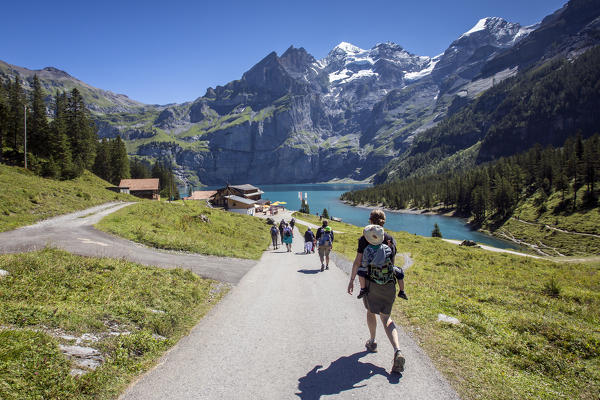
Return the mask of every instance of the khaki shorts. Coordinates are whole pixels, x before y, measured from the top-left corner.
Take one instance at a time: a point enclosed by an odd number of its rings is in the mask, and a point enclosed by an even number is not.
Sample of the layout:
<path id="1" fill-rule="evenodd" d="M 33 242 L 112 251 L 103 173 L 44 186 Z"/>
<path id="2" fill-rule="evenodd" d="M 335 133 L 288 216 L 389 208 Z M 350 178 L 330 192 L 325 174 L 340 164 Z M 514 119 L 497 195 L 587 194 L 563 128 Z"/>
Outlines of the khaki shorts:
<path id="1" fill-rule="evenodd" d="M 366 287 L 368 291 L 367 295 L 363 297 L 363 304 L 367 310 L 374 314 L 385 314 L 389 315 L 392 311 L 392 307 L 396 297 L 395 289 L 395 281 L 393 281 L 384 285 L 380 285 L 367 279 L 366 282 Z"/>
<path id="2" fill-rule="evenodd" d="M 322 260 L 323 258 L 324 257 L 329 256 L 332 246 L 319 246 L 318 249 L 319 256 Z"/>

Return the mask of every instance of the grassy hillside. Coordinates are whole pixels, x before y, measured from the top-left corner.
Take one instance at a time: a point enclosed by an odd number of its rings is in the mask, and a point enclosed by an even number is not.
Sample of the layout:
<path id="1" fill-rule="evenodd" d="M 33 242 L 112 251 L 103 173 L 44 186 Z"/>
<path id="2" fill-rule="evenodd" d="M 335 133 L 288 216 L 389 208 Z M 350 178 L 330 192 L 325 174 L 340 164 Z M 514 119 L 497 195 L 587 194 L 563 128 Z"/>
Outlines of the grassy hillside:
<path id="1" fill-rule="evenodd" d="M 526 243 L 537 252 L 551 256 L 587 256 L 600 254 L 600 207 L 581 209 L 574 212 L 569 209 L 561 210 L 561 205 L 565 203 L 560 193 L 554 193 L 546 199 L 542 200 L 545 196 L 538 195 L 529 197 L 516 208 L 511 217 L 504 222 L 498 227 L 494 227 L 494 234 L 501 237 Z M 578 196 L 583 197 L 584 189 L 578 191 Z M 566 201 L 572 200 L 572 196 L 565 196 Z"/>
<path id="2" fill-rule="evenodd" d="M 224 294 L 227 288 L 216 282 L 200 278 L 190 272 L 179 269 L 165 270 L 113 259 L 99 259 L 74 256 L 63 251 L 47 249 L 39 252 L 11 255 L 0 255 L 0 268 L 10 272 L 9 276 L 0 278 L 0 388 L 0 398 L 8 400 L 47 399 L 114 399 L 135 377 L 151 367 L 166 350 L 172 346 L 193 327 Z M 78 340 L 80 345 L 96 349 L 104 360 L 99 367 L 80 376 L 72 376 L 71 370 L 86 371 L 62 353 L 58 345 L 74 346 Z"/>
<path id="3" fill-rule="evenodd" d="M 113 185 L 86 171 L 82 176 L 70 181 L 59 181 L 42 178 L 24 169 L 0 164 L 0 231 L 5 231 L 28 225 L 47 218 L 83 209 L 111 201 L 119 200 L 124 201 L 135 201 L 140 200 L 133 196 L 115 193 L 105 188 Z"/>
<path id="4" fill-rule="evenodd" d="M 406 273 L 405 283 L 409 301 L 398 300 L 394 307 L 394 318 L 414 335 L 464 399 L 597 399 L 600 387 L 600 262 L 583 264 L 554 262 L 488 252 L 484 250 L 456 246 L 437 239 L 417 236 L 402 232 L 391 232 L 398 242 L 398 252 L 411 254 L 415 263 Z M 336 235 L 334 250 L 353 260 L 362 228 L 342 223 L 330 222 L 333 229 L 346 233 Z M 436 321 L 439 313 L 458 318 L 462 323 L 453 326 Z M 318 217 L 297 214 L 298 218 L 319 224 Z"/>
<path id="5" fill-rule="evenodd" d="M 264 220 L 253 217 L 210 208 L 196 201 L 178 201 L 176 202 L 142 202 L 120 210 L 106 217 L 97 224 L 97 228 L 149 246 L 166 249 L 186 251 L 203 254 L 258 260 L 271 241 L 268 226 Z M 202 216 L 207 217 L 208 221 L 203 221 Z"/>

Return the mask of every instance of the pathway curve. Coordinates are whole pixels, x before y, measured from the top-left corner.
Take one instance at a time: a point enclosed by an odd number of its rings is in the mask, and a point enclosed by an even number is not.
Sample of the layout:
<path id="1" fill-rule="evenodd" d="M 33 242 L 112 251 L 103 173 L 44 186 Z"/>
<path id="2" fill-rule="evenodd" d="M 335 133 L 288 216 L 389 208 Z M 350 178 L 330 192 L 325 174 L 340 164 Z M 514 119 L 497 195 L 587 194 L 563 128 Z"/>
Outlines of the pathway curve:
<path id="1" fill-rule="evenodd" d="M 138 263 L 168 268 L 180 267 L 188 269 L 201 276 L 230 283 L 237 283 L 247 271 L 255 265 L 257 261 L 232 258 L 217 257 L 188 253 L 154 249 L 95 229 L 93 225 L 98 222 L 105 216 L 132 203 L 112 202 L 81 211 L 45 220 L 33 225 L 10 231 L 0 233 L 0 253 L 11 253 L 32 251 L 42 249 L 47 246 L 61 248 L 74 254 L 97 257 L 123 258 Z"/>
<path id="2" fill-rule="evenodd" d="M 407 361 L 403 376 L 389 374 L 392 362 L 393 350 L 378 322 L 379 353 L 365 353 L 364 344 L 368 336 L 363 303 L 346 293 L 348 276 L 332 263 L 329 270 L 320 273 L 320 263 L 316 254 L 304 255 L 302 237 L 296 228 L 293 252 L 288 253 L 282 248 L 266 251 L 258 264 L 252 268 L 219 304 L 149 372 L 143 376 L 121 396 L 121 400 L 179 399 L 320 399 L 322 395 L 337 398 L 383 399 L 458 399 L 457 394 L 436 370 L 428 358 L 406 333 L 400 330 L 400 343 Z"/>

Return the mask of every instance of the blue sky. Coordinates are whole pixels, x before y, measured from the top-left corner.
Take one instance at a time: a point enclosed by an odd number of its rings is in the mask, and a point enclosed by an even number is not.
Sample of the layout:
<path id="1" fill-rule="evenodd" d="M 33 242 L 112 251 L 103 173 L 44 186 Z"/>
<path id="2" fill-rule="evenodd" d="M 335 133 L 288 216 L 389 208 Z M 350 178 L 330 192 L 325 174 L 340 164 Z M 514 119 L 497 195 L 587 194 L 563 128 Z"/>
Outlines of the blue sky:
<path id="1" fill-rule="evenodd" d="M 242 74 L 271 51 L 281 54 L 291 45 L 304 48 L 318 59 L 323 57 L 339 42 L 346 41 L 363 48 L 370 48 L 377 43 L 389 41 L 398 43 L 413 54 L 433 56 L 443 52 L 453 40 L 472 27 L 482 17 L 497 16 L 526 25 L 533 24 L 564 5 L 567 0 L 495 0 L 413 1 L 347 0 L 295 1 L 154 1 L 39 1 L 3 3 L 0 30 L 0 60 L 31 69 L 54 66 L 93 86 L 125 94 L 138 101 L 161 104 L 189 101 L 203 95 L 207 89 L 240 78 Z"/>

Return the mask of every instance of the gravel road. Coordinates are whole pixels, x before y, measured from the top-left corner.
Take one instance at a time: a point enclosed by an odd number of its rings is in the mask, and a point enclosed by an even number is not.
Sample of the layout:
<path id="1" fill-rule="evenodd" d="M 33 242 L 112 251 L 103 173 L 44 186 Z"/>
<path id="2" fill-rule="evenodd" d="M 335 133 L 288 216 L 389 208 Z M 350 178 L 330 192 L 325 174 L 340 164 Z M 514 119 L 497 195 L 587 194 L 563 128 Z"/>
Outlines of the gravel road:
<path id="1" fill-rule="evenodd" d="M 410 337 L 400 330 L 400 344 L 407 361 L 403 376 L 389 374 L 392 363 L 393 350 L 379 324 L 377 335 L 380 352 L 366 354 L 364 346 L 368 334 L 362 302 L 346 293 L 348 276 L 332 263 L 329 270 L 320 273 L 319 256 L 302 254 L 303 241 L 297 229 L 293 253 L 287 253 L 281 248 L 265 252 L 260 262 L 252 268 L 220 303 L 150 371 L 127 389 L 120 400 L 179 399 L 318 399 L 322 397 L 364 399 L 458 399 L 457 395 Z"/>
<path id="2" fill-rule="evenodd" d="M 106 204 L 81 211 L 45 220 L 33 225 L 10 231 L 0 233 L 0 253 L 11 253 L 32 251 L 42 249 L 47 246 L 63 249 L 74 254 L 97 257 L 123 258 L 140 264 L 157 266 L 167 268 L 181 267 L 192 271 L 200 276 L 230 283 L 237 283 L 247 271 L 255 265 L 256 261 L 231 258 L 215 257 L 189 253 L 158 250 L 96 230 L 93 225 L 98 222 L 105 216 L 117 210 L 134 203 L 119 203 Z"/>

